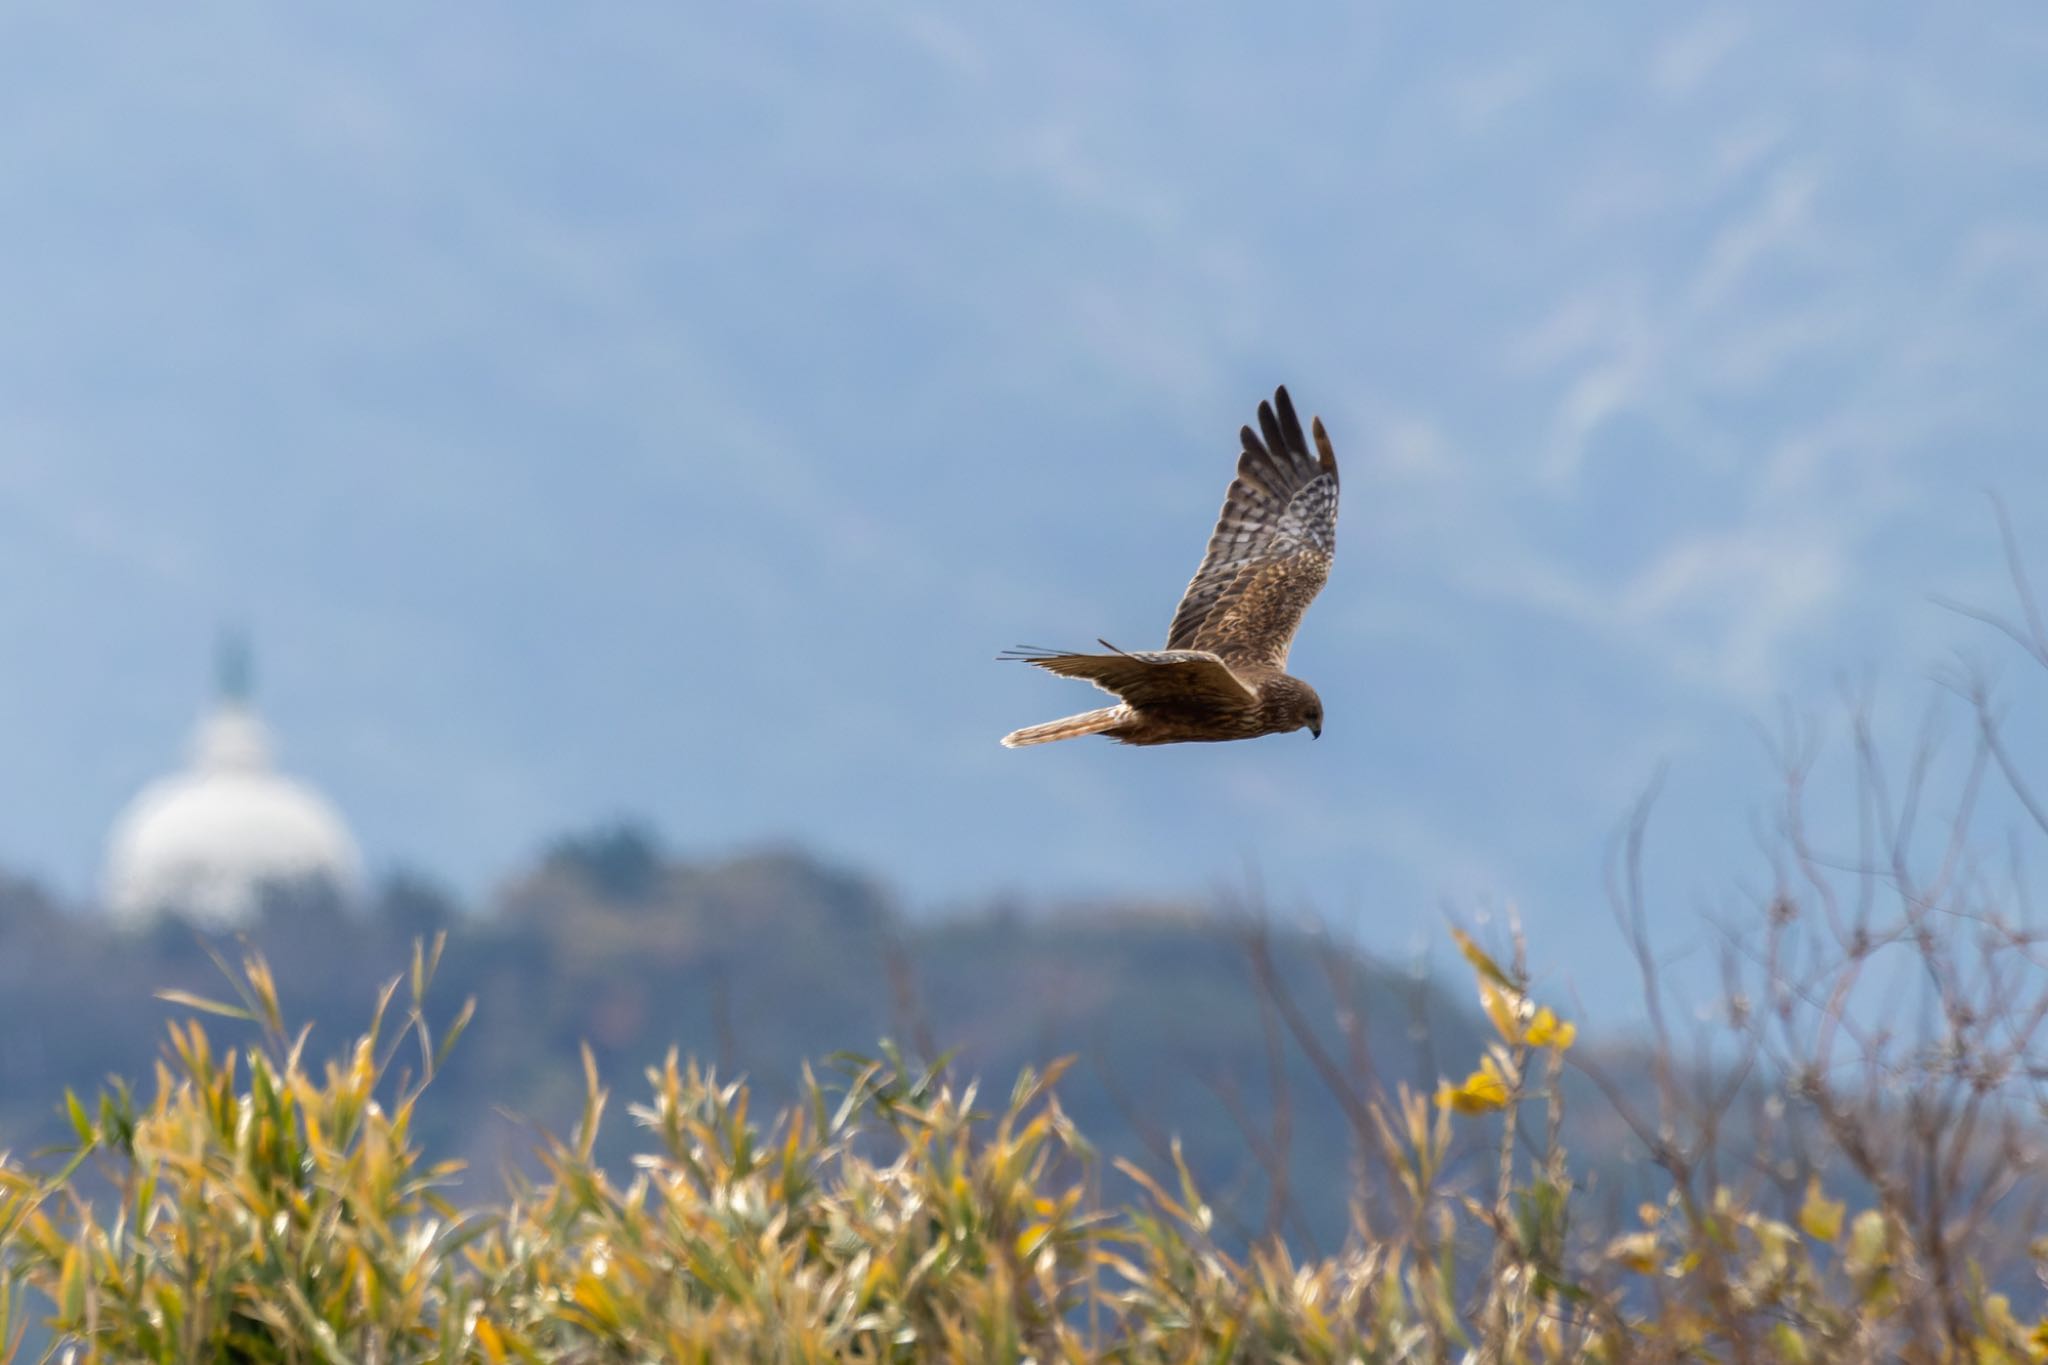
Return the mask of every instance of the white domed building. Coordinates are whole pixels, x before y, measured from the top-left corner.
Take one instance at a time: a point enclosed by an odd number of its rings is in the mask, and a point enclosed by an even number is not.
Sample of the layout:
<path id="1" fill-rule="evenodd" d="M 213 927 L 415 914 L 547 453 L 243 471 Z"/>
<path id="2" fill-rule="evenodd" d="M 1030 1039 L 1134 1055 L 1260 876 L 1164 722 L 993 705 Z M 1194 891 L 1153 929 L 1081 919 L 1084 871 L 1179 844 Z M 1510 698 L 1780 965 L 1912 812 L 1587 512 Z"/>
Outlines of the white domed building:
<path id="1" fill-rule="evenodd" d="M 221 647 L 218 700 L 195 730 L 188 769 L 151 782 L 133 799 L 114 825 L 108 845 L 103 887 L 106 906 L 118 921 L 140 925 L 170 912 L 208 929 L 232 928 L 251 923 L 272 896 L 313 893 L 351 902 L 360 890 L 361 861 L 354 839 L 336 810 L 318 791 L 275 770 L 269 733 L 249 702 L 250 673 L 246 649 L 232 640 Z"/>

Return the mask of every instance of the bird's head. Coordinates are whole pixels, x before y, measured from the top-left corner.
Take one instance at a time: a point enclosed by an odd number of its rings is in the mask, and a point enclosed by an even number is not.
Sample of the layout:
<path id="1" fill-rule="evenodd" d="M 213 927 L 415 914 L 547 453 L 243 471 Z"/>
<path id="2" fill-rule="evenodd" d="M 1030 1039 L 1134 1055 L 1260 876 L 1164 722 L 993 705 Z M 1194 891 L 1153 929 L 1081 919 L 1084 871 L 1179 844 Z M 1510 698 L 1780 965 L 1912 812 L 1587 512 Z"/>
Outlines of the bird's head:
<path id="1" fill-rule="evenodd" d="M 1288 676 L 1268 684 L 1269 694 L 1277 704 L 1276 709 L 1283 724 L 1276 728 L 1288 730 L 1309 729 L 1313 737 L 1319 738 L 1322 730 L 1324 711 L 1323 703 L 1313 688 L 1298 679 Z"/>

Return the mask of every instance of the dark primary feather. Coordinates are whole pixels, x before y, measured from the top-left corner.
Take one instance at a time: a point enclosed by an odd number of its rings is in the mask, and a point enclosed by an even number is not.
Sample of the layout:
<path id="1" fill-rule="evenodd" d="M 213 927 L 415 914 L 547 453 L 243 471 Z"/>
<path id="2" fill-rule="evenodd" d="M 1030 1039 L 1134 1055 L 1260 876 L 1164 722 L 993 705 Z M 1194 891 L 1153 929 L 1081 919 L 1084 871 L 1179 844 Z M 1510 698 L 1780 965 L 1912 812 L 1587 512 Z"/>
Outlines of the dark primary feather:
<path id="1" fill-rule="evenodd" d="M 1203 649 L 1231 661 L 1282 665 L 1303 612 L 1325 581 L 1333 553 L 1339 482 L 1334 452 L 1319 419 L 1312 424 L 1317 453 L 1313 453 L 1285 386 L 1277 390 L 1272 404 L 1260 403 L 1258 433 L 1248 426 L 1241 430 L 1242 453 L 1203 561 L 1188 586 L 1173 619 L 1167 642 L 1168 650 Z"/>
<path id="2" fill-rule="evenodd" d="M 1108 646 L 1114 652 L 1100 655 L 1022 647 L 1004 652 L 999 658 L 1029 663 L 1060 675 L 1084 679 L 1138 707 L 1239 709 L 1256 703 L 1257 697 L 1231 670 L 1225 662 L 1212 653 L 1182 650 L 1127 652 Z"/>

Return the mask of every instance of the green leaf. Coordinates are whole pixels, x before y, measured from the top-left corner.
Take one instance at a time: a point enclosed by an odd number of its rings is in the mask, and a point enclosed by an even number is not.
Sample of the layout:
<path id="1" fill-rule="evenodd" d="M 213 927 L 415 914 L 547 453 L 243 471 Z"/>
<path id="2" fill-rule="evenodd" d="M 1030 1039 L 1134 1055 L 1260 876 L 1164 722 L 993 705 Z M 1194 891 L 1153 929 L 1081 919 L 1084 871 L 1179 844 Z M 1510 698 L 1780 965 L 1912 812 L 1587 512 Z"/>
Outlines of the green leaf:
<path id="1" fill-rule="evenodd" d="M 190 992 L 176 989 L 164 989 L 156 992 L 156 998 L 174 1004 L 202 1012 L 249 1022 L 256 1022 L 256 1015 L 248 1009 L 203 997 Z"/>

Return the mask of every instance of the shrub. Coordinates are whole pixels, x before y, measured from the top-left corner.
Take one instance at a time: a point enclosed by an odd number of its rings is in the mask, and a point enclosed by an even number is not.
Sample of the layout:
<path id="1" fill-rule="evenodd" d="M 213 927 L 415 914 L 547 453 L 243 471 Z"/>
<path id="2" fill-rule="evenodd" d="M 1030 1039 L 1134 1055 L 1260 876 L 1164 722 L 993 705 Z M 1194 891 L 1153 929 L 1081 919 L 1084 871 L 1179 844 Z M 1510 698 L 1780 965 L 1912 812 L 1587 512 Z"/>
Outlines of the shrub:
<path id="1" fill-rule="evenodd" d="M 584 1114 L 566 1138 L 540 1137 L 538 1167 L 489 1205 L 457 1205 L 454 1167 L 425 1159 L 410 1130 L 467 1012 L 437 1035 L 425 1005 L 440 946 L 417 950 L 409 981 L 393 981 L 354 1044 L 317 1066 L 287 1025 L 265 962 L 253 956 L 231 973 L 237 1000 L 175 999 L 251 1031 L 245 1047 L 221 1049 L 196 1017 L 175 1022 L 147 1105 L 117 1082 L 90 1105 L 67 1098 L 79 1148 L 56 1170 L 0 1158 L 0 1328 L 11 1351 L 41 1319 L 56 1349 L 116 1361 L 724 1361 L 728 1360 L 1213 1361 L 2040 1358 L 2044 1342 L 1969 1265 L 1956 1266 L 1959 1309 L 1942 1304 L 1913 1220 L 1879 1185 L 1860 1208 L 1810 1176 L 1792 1218 L 1770 1217 L 1727 1182 L 1704 1189 L 1674 1150 L 1669 1191 L 1616 1230 L 1586 1220 L 1560 1136 L 1573 1027 L 1530 996 L 1526 975 L 1459 936 L 1496 1037 L 1462 1080 L 1363 1100 L 1386 1189 L 1308 1193 L 1354 1201 L 1356 1234 L 1337 1254 L 1302 1261 L 1278 1238 L 1233 1253 L 1185 1167 L 1103 1170 L 1059 1106 L 1059 1065 L 1019 1077 L 1003 1104 L 982 1107 L 976 1088 L 896 1055 L 836 1059 L 827 1080 L 806 1074 L 800 1101 L 764 1120 L 750 1113 L 748 1089 L 671 1056 L 632 1113 L 645 1148 L 619 1177 L 591 1157 L 608 1096 L 587 1054 Z M 1483 1174 L 1452 1175 L 1461 1130 L 1494 1153 Z"/>

